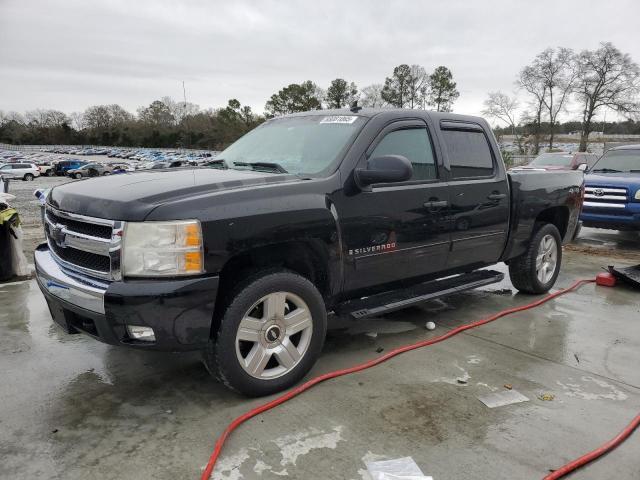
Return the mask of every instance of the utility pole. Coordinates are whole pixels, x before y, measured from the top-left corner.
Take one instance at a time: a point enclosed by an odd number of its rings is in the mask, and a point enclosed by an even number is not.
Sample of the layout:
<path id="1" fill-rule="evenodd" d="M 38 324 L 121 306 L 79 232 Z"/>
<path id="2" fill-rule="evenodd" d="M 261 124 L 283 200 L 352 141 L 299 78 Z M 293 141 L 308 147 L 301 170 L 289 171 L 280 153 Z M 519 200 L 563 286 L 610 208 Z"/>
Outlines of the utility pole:
<path id="1" fill-rule="evenodd" d="M 191 137 L 190 136 L 189 122 L 187 118 L 186 103 L 187 105 L 186 94 L 185 83 L 186 82 L 182 81 L 183 91 L 183 118 L 185 123 L 187 139 L 187 148 L 190 148 Z"/>

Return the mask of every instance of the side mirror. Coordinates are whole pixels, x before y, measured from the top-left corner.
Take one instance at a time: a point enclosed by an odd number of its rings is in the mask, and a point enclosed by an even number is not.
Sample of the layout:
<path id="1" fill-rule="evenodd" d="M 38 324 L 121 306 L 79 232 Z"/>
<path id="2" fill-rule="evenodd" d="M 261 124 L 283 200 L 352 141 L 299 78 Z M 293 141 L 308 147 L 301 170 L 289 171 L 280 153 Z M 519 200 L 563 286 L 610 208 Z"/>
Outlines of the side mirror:
<path id="1" fill-rule="evenodd" d="M 583 163 L 578 165 L 577 170 L 584 172 L 586 172 L 588 168 L 588 165 L 585 163 Z"/>
<path id="2" fill-rule="evenodd" d="M 356 169 L 354 175 L 358 186 L 363 187 L 379 183 L 391 183 L 409 180 L 413 174 L 413 168 L 411 163 L 406 157 L 398 155 L 385 155 L 368 160 L 366 169 Z"/>

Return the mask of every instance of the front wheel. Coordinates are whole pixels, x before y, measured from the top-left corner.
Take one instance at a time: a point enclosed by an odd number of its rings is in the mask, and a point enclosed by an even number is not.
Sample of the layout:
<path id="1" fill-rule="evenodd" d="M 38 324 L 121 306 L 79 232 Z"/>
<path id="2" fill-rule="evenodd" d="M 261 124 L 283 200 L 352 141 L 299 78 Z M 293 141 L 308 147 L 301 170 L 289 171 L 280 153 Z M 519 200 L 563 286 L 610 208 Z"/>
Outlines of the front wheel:
<path id="1" fill-rule="evenodd" d="M 27 181 L 33 181 L 34 179 L 34 175 L 29 173 L 28 173 L 24 175 L 24 180 Z"/>
<path id="2" fill-rule="evenodd" d="M 289 271 L 277 271 L 260 274 L 239 285 L 225 310 L 217 332 L 204 353 L 204 362 L 210 372 L 228 387 L 248 396 L 264 396 L 286 389 L 300 380 L 311 368 L 320 354 L 326 334 L 326 312 L 323 299 L 316 287 L 306 278 Z"/>
<path id="3" fill-rule="evenodd" d="M 80 179 L 82 178 L 82 174 L 80 173 L 75 173 L 74 176 L 75 179 Z"/>
<path id="4" fill-rule="evenodd" d="M 552 224 L 545 224 L 536 230 L 525 253 L 509 263 L 509 273 L 512 284 L 520 291 L 524 293 L 539 294 L 548 292 L 555 283 L 560 270 L 562 255 L 561 237 L 557 227 Z"/>

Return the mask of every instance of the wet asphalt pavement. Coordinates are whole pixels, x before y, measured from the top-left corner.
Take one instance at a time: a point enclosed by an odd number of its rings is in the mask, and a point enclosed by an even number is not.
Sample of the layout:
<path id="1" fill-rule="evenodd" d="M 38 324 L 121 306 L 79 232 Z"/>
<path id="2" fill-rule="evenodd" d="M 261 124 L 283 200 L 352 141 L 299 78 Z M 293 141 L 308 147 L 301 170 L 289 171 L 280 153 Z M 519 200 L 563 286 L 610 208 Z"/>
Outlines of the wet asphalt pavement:
<path id="1" fill-rule="evenodd" d="M 410 456 L 433 479 L 536 479 L 615 436 L 640 410 L 640 293 L 622 286 L 612 289 L 590 285 L 539 307 L 461 334 L 434 346 L 404 354 L 376 368 L 327 382 L 242 426 L 228 441 L 213 479 L 365 479 L 365 461 Z M 33 280 L 0 285 L 0 479 L 81 479 L 198 478 L 218 435 L 232 418 L 265 400 L 248 400 L 230 392 L 210 378 L 195 354 L 170 354 L 138 351 L 104 345 L 82 335 L 67 335 L 52 323 L 45 302 Z M 507 280 L 482 290 L 459 294 L 377 319 L 336 322 L 341 328 L 331 331 L 322 356 L 312 375 L 362 362 L 400 345 L 434 336 L 507 307 L 528 303 L 532 298 L 507 291 L 512 287 Z M 585 231 L 579 244 L 567 250 L 557 287 L 566 287 L 576 279 L 593 277 L 604 266 L 638 264 L 638 239 L 606 231 Z M 577 479 L 640 479 L 640 431 L 636 434 L 612 453 L 571 477 Z M 476 397 L 504 390 L 505 383 L 529 398 L 528 402 L 489 409 Z M 423 328 L 427 319 L 437 323 L 434 332 Z"/>

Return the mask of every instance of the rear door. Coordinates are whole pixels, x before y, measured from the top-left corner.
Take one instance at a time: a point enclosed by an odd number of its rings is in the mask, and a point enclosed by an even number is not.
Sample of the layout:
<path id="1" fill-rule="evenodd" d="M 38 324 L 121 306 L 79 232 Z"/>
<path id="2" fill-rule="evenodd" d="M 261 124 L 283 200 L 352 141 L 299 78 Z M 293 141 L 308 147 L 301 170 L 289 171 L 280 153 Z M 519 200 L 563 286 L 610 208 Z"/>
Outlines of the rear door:
<path id="1" fill-rule="evenodd" d="M 454 122 L 440 121 L 440 134 L 443 141 L 442 149 L 448 166 L 450 193 L 450 223 L 452 244 L 447 263 L 448 268 L 468 267 L 473 268 L 497 262 L 500 257 L 506 243 L 508 232 L 509 208 L 509 186 L 504 168 L 499 163 L 498 152 L 494 150 L 487 134 L 480 124 L 468 122 Z"/>
<path id="2" fill-rule="evenodd" d="M 14 164 L 13 167 L 13 173 L 17 176 L 21 176 L 28 172 L 28 169 L 29 165 L 27 164 L 20 163 L 18 164 Z"/>

